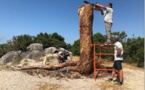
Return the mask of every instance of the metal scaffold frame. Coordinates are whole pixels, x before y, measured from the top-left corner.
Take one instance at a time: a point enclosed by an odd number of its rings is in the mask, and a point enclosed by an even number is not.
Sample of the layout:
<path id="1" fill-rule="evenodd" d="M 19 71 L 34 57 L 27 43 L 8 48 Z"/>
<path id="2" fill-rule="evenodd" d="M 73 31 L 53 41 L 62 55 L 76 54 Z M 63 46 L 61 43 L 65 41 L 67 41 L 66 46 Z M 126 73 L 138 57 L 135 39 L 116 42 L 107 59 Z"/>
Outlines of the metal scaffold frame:
<path id="1" fill-rule="evenodd" d="M 102 53 L 102 47 L 106 46 L 109 47 L 114 46 L 114 44 L 91 44 L 91 47 L 93 47 L 93 61 L 94 73 L 94 77 L 96 81 L 97 75 L 98 74 L 97 71 L 112 71 L 113 69 L 99 68 L 97 68 L 97 61 L 98 61 L 99 64 L 101 61 L 101 56 L 114 56 L 114 53 Z M 100 49 L 99 53 L 96 53 L 96 47 L 100 47 Z M 96 59 L 96 56 L 99 56 L 98 59 Z"/>

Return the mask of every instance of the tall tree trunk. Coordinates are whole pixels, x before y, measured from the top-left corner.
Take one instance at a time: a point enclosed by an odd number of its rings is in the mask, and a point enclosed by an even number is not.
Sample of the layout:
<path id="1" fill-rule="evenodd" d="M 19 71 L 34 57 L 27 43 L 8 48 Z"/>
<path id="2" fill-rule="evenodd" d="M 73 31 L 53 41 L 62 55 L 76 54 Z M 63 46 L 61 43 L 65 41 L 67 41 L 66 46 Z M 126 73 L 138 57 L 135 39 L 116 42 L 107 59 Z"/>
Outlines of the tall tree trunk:
<path id="1" fill-rule="evenodd" d="M 79 17 L 79 24 L 80 40 L 80 61 L 78 65 L 81 73 L 88 74 L 90 74 L 93 70 L 93 52 L 91 47 L 91 43 L 93 43 L 92 36 L 93 31 L 92 33 L 93 19 L 93 5 L 89 4 L 86 4 L 86 5 L 79 7 L 78 11 Z"/>
<path id="2" fill-rule="evenodd" d="M 79 7 L 78 11 L 79 17 L 79 24 L 80 40 L 80 59 L 78 63 L 77 61 L 77 66 L 75 62 L 67 62 L 62 64 L 51 66 L 47 65 L 43 67 L 33 66 L 31 66 L 19 68 L 17 70 L 33 69 L 49 69 L 49 70 L 61 68 L 67 66 L 75 66 L 70 68 L 71 71 L 77 71 L 83 74 L 88 74 L 92 73 L 93 69 L 93 50 L 91 46 L 92 42 L 93 43 L 92 37 L 93 31 L 92 33 L 93 17 L 93 5 L 89 4 L 86 4 L 86 5 Z"/>

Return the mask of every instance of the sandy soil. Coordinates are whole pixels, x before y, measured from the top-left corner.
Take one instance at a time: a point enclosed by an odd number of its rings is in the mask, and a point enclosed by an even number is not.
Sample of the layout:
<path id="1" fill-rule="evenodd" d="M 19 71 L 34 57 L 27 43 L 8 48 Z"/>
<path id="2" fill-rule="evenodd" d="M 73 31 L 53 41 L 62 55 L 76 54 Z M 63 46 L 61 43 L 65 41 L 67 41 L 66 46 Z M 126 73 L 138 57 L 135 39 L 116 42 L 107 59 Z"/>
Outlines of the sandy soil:
<path id="1" fill-rule="evenodd" d="M 124 70 L 123 68 L 124 74 L 124 85 L 120 86 L 115 86 L 113 82 L 107 82 L 106 79 L 107 79 L 111 76 L 108 75 L 104 77 L 98 77 L 95 82 L 94 78 L 90 78 L 82 76 L 80 79 L 79 79 L 59 78 L 47 76 L 48 77 L 40 77 L 36 75 L 36 76 L 29 75 L 26 73 L 20 71 L 6 70 L 0 70 L 0 90 L 144 90 L 144 69 L 138 68 L 130 65 L 124 64 L 123 63 Z M 106 63 L 108 65 L 112 65 L 112 62 Z"/>

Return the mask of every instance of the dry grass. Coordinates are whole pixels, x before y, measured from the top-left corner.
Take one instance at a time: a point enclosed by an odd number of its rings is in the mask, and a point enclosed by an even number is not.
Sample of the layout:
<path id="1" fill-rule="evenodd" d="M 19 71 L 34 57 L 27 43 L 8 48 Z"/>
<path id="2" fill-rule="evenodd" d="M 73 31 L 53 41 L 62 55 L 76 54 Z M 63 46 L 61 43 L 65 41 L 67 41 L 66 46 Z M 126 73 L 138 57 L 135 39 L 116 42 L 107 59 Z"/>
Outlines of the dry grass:
<path id="1" fill-rule="evenodd" d="M 21 72 L 26 73 L 29 75 L 36 76 L 38 76 L 40 78 L 49 76 L 50 77 L 54 77 L 58 79 L 67 78 L 65 77 L 72 79 L 80 79 L 82 76 L 80 73 L 71 71 L 67 72 L 62 72 L 59 70 L 54 71 L 44 70 L 39 69 L 35 70 L 36 69 L 32 70 L 24 70 Z"/>
<path id="2" fill-rule="evenodd" d="M 72 56 L 72 60 L 75 61 L 79 61 L 79 56 Z"/>
<path id="3" fill-rule="evenodd" d="M 12 67 L 8 65 L 2 65 L 4 66 L 0 66 L 0 71 L 5 70 L 9 71 L 10 70 L 14 70 L 13 67 Z"/>
<path id="4" fill-rule="evenodd" d="M 125 86 L 124 85 L 120 86 L 113 84 L 115 83 L 109 82 L 102 82 L 101 84 L 100 82 L 99 88 L 100 86 L 101 90 L 131 90 L 129 89 Z"/>
<path id="5" fill-rule="evenodd" d="M 133 70 L 143 70 L 144 72 L 144 68 L 140 67 L 138 67 L 134 64 L 131 64 L 123 63 L 123 67 Z"/>
<path id="6" fill-rule="evenodd" d="M 15 65 L 20 64 L 21 60 L 22 59 L 18 59 L 14 60 L 10 63 L 13 65 Z"/>
<path id="7" fill-rule="evenodd" d="M 49 83 L 39 83 L 37 86 L 39 87 L 35 90 L 58 90 L 58 87 L 60 90 L 61 86 L 61 85 Z"/>

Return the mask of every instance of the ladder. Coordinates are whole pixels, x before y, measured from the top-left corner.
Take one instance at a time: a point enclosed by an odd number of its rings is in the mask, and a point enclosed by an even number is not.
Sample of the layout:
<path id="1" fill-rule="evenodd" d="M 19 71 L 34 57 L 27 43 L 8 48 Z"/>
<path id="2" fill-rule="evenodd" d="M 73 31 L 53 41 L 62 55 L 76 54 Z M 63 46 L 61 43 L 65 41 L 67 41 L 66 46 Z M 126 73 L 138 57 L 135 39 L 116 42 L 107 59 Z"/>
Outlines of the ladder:
<path id="1" fill-rule="evenodd" d="M 114 56 L 114 53 L 102 53 L 102 47 L 114 47 L 114 44 L 91 44 L 91 47 L 93 47 L 93 62 L 94 72 L 94 76 L 95 80 L 96 80 L 98 73 L 98 71 L 112 71 L 113 69 L 99 68 L 98 69 L 97 64 L 100 64 L 101 60 L 101 56 Z M 99 53 L 96 53 L 96 47 L 100 47 Z M 98 56 L 98 59 L 96 59 L 96 56 Z M 98 61 L 98 62 L 97 63 L 97 61 Z"/>

